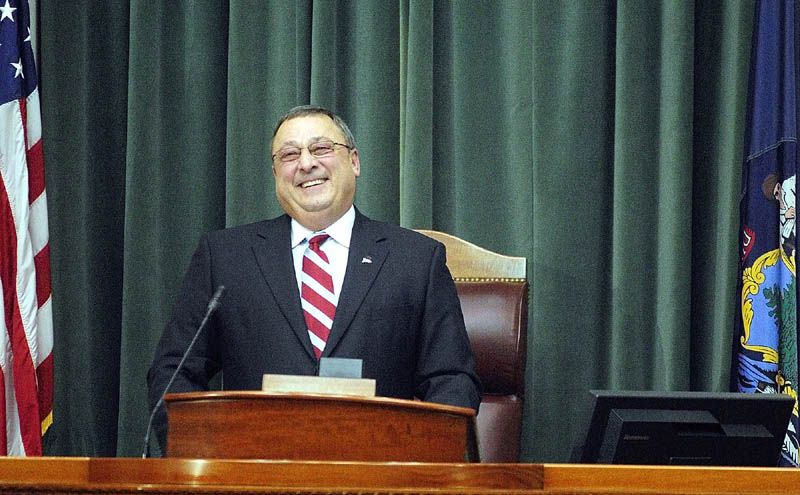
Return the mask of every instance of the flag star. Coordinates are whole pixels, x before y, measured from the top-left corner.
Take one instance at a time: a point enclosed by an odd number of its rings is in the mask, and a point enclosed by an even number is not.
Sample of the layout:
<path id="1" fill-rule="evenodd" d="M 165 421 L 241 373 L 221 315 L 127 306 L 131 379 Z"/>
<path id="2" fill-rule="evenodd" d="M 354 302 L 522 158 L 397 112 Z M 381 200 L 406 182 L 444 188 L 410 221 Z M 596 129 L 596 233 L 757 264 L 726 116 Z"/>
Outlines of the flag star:
<path id="1" fill-rule="evenodd" d="M 30 28 L 30 27 L 27 28 L 28 32 L 28 36 L 22 41 L 26 42 L 30 42 L 31 41 Z"/>
<path id="2" fill-rule="evenodd" d="M 24 75 L 22 72 L 22 66 L 21 59 L 19 59 L 17 63 L 11 63 L 11 64 L 16 70 L 16 72 L 14 78 L 21 76 L 24 80 Z"/>
<path id="3" fill-rule="evenodd" d="M 10 18 L 13 23 L 14 21 L 12 14 L 17 8 L 10 7 L 9 0 L 6 0 L 4 6 L 0 7 L 0 22 L 6 18 Z"/>

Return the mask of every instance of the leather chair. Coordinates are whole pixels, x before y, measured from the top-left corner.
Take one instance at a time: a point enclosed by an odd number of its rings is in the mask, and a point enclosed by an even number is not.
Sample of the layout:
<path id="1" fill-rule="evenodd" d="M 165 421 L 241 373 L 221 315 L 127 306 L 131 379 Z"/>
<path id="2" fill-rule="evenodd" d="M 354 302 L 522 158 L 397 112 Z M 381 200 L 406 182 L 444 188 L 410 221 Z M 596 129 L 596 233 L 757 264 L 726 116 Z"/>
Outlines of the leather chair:
<path id="1" fill-rule="evenodd" d="M 449 234 L 427 230 L 417 231 L 443 243 L 447 250 L 447 265 L 453 276 L 462 306 L 466 327 L 477 363 L 477 371 L 483 386 L 483 396 L 476 422 L 478 449 L 481 462 L 519 462 L 521 429 L 524 398 L 524 380 L 526 364 L 528 300 L 529 286 L 526 277 L 526 259 L 522 257 L 510 257 L 489 251 Z"/>

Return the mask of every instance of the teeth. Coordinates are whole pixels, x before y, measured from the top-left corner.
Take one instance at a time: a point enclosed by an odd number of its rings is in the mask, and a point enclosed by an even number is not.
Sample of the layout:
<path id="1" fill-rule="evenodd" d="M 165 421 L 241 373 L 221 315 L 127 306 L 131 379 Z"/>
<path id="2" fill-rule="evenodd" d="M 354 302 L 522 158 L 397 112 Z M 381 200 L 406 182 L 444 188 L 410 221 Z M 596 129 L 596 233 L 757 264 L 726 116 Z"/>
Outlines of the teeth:
<path id="1" fill-rule="evenodd" d="M 302 184 L 301 187 L 305 188 L 324 183 L 324 179 L 316 179 L 318 180 L 309 181 Z"/>

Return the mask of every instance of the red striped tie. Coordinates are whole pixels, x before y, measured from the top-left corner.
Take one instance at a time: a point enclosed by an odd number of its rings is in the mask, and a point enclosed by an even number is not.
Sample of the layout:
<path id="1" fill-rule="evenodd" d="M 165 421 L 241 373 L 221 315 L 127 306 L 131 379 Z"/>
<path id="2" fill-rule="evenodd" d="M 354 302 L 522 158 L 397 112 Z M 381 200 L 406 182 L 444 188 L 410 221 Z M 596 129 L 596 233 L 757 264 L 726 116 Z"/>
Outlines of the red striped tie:
<path id="1" fill-rule="evenodd" d="M 336 309 L 333 281 L 330 271 L 328 256 L 320 249 L 320 245 L 330 237 L 326 234 L 320 234 L 309 239 L 308 246 L 303 257 L 301 283 L 301 303 L 308 328 L 309 335 L 317 358 L 319 358 L 325 346 L 333 321 Z"/>

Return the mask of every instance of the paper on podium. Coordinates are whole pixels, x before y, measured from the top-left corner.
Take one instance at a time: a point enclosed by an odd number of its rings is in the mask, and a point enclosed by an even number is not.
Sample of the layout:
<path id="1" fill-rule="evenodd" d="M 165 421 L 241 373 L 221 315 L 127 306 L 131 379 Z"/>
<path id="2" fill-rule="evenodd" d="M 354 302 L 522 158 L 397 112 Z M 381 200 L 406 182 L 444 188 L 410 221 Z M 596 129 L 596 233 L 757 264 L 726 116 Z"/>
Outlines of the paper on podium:
<path id="1" fill-rule="evenodd" d="M 370 397 L 375 397 L 376 383 L 375 379 L 326 377 L 297 375 L 264 374 L 262 381 L 262 391 L 267 393 L 280 394 L 300 393 L 334 395 L 344 395 Z"/>

